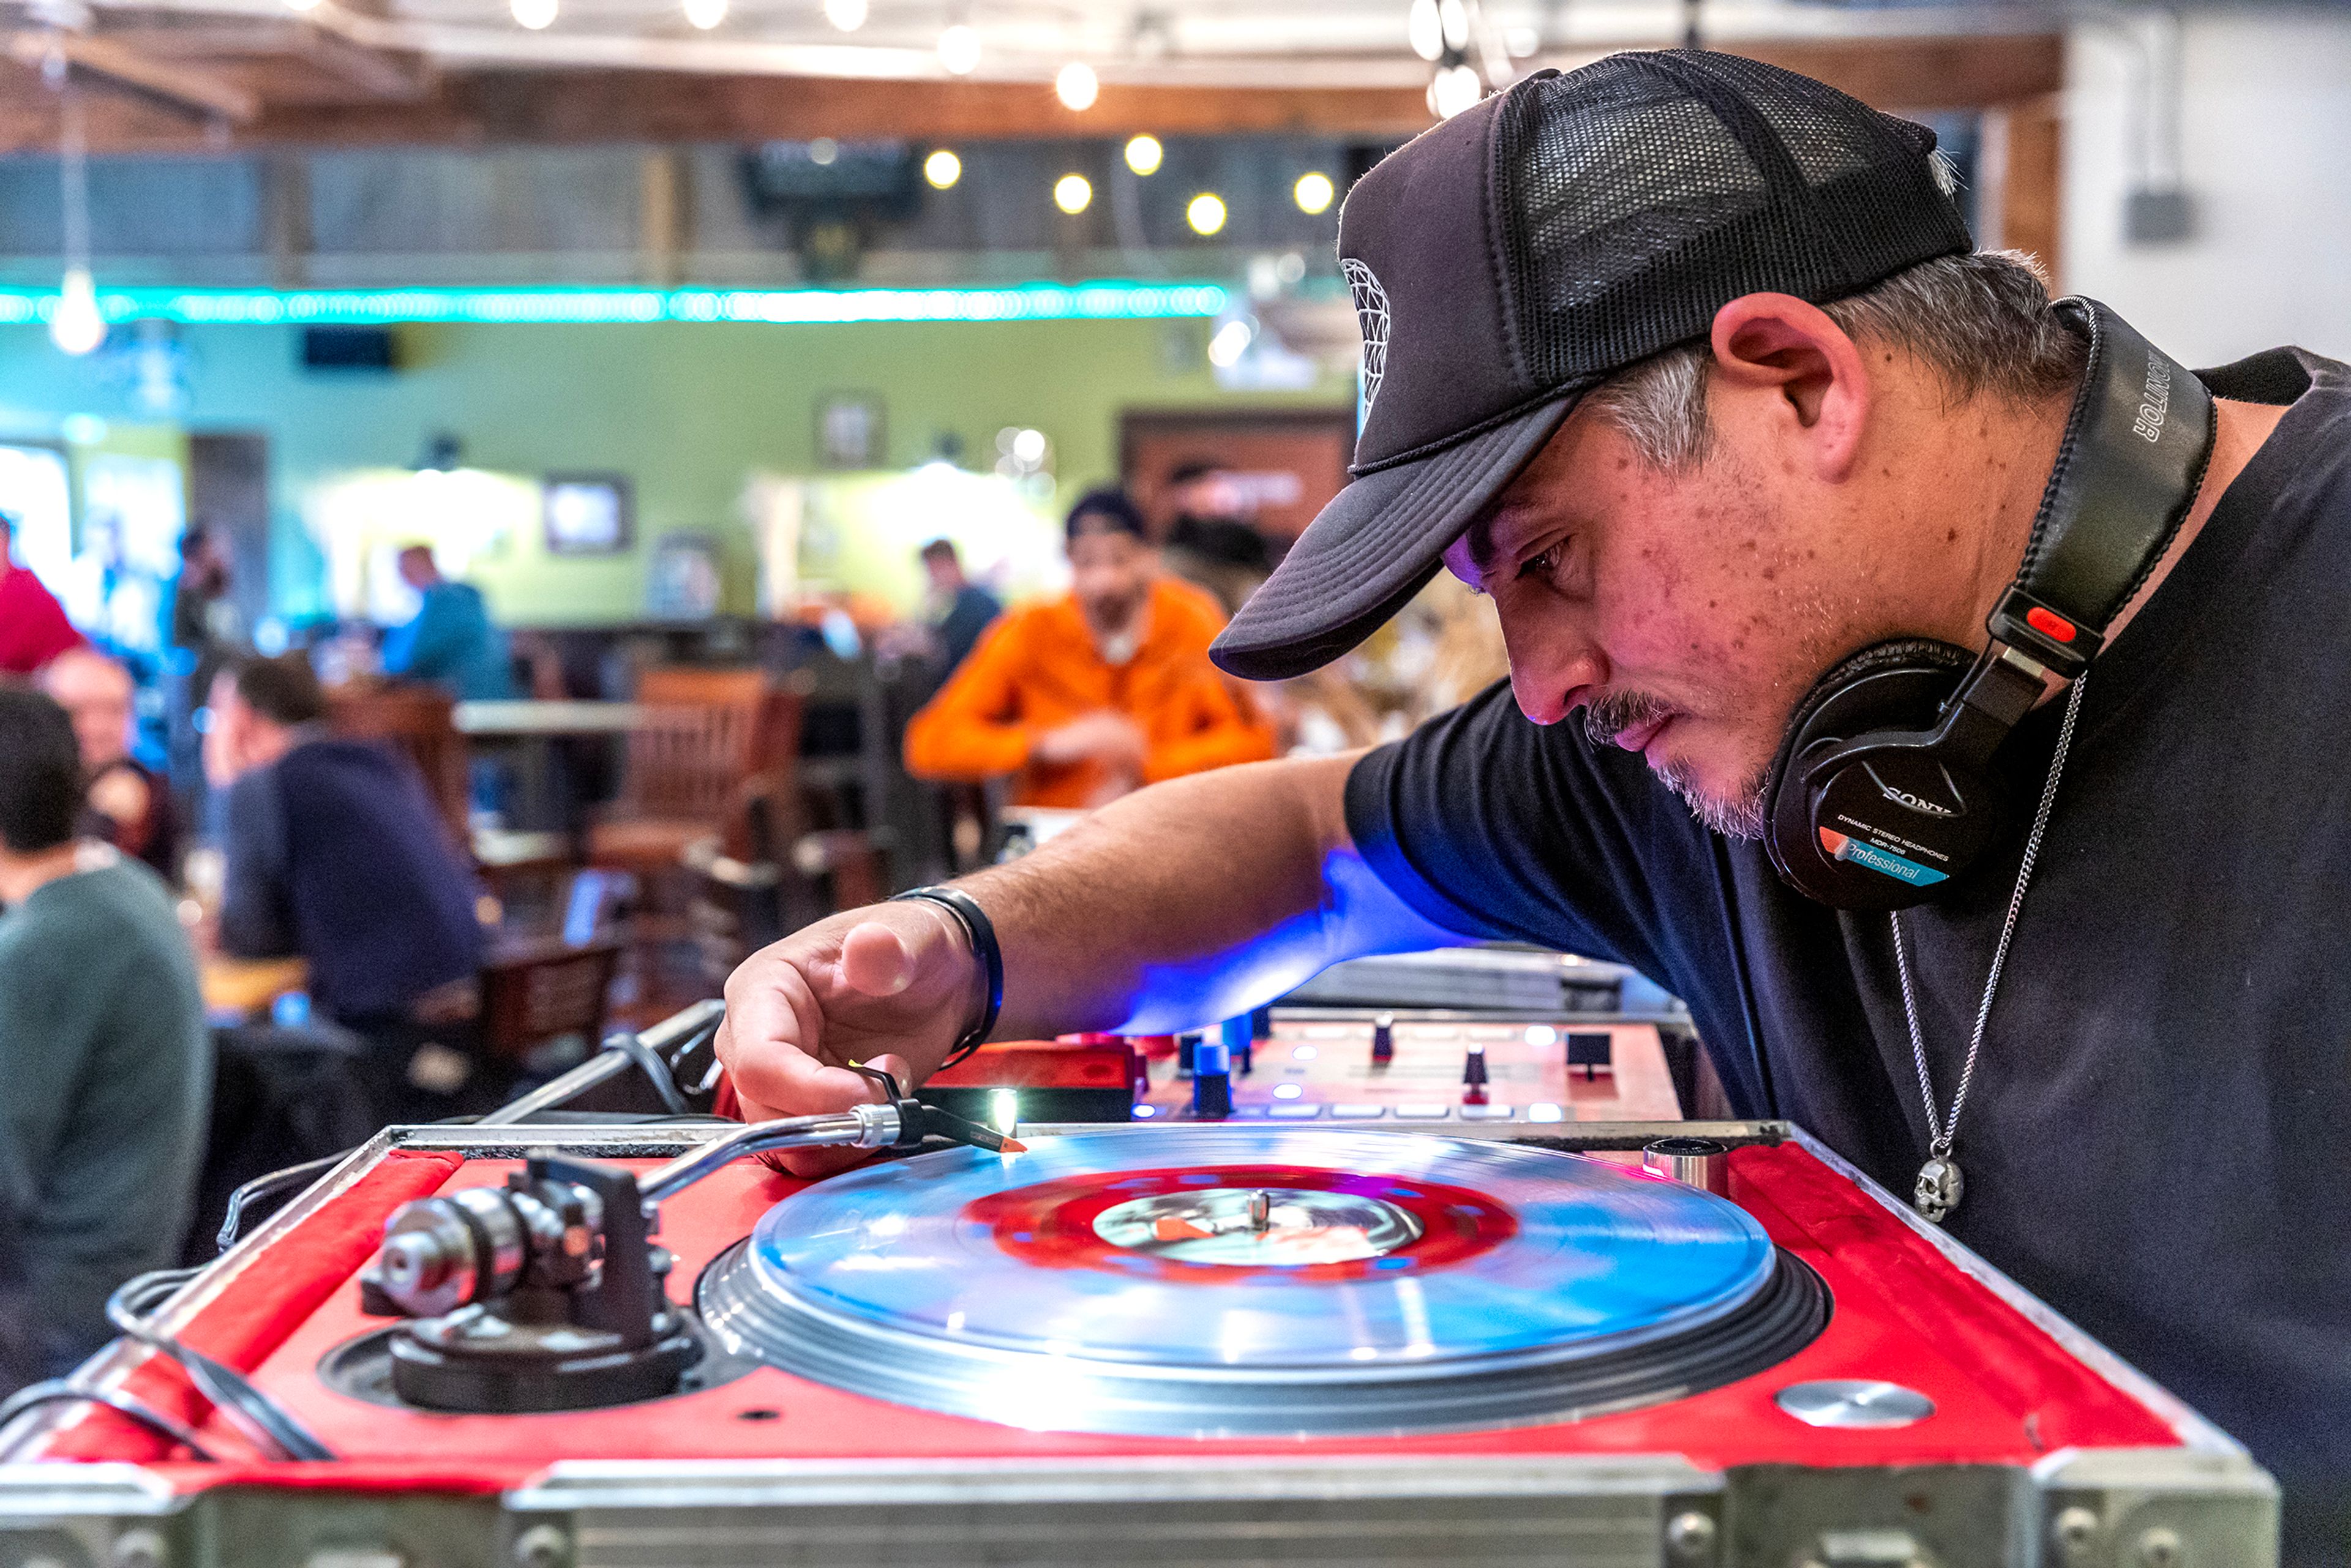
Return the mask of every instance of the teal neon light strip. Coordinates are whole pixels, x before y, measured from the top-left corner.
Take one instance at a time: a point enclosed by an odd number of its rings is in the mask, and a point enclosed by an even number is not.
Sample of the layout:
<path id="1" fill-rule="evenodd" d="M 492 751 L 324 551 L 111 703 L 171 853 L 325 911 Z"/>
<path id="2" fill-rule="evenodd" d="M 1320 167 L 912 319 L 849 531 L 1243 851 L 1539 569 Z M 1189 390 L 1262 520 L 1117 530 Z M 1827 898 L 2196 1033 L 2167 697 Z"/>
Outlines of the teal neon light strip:
<path id="1" fill-rule="evenodd" d="M 103 289 L 98 298 L 109 322 L 159 319 L 190 324 L 372 325 L 401 322 L 591 323 L 747 321 L 789 324 L 902 321 L 931 322 L 1206 318 L 1217 315 L 1228 303 L 1227 290 L 1214 284 L 1100 281 L 1069 285 L 1031 284 L 998 289 L 656 290 L 629 288 L 259 290 Z M 58 297 L 46 290 L 0 287 L 0 324 L 37 324 L 48 320 Z"/>

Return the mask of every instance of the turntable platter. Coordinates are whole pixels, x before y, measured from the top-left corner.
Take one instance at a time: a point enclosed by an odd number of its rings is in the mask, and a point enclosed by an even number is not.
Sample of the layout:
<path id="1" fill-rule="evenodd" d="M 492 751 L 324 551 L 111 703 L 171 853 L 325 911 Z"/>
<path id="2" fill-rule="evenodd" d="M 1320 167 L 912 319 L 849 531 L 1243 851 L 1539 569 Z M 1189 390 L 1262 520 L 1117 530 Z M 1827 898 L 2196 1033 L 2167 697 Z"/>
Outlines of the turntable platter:
<path id="1" fill-rule="evenodd" d="M 802 1375 L 896 1402 L 1050 1429 L 1189 1434 L 1426 1430 L 1565 1418 L 1677 1396 L 1760 1369 L 1809 1340 L 1825 1320 L 1825 1301 L 1810 1271 L 1777 1254 L 1755 1220 L 1729 1201 L 1599 1161 L 1525 1146 L 1393 1134 L 1233 1128 L 1108 1132 L 1041 1140 L 1024 1155 L 948 1150 L 838 1177 L 778 1204 L 704 1280 L 701 1306 L 722 1340 Z"/>

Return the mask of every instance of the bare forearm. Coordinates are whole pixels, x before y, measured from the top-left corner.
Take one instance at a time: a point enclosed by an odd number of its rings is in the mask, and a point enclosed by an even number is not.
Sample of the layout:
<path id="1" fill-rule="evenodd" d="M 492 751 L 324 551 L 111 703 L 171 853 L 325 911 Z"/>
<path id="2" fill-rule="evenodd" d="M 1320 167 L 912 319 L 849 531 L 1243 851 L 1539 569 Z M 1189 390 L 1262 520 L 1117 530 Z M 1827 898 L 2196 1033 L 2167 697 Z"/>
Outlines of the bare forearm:
<path id="1" fill-rule="evenodd" d="M 1356 897 L 1370 875 L 1355 857 L 1344 825 L 1343 789 L 1353 756 L 1242 766 L 1160 784 L 1109 806 L 1021 861 L 976 875 L 964 884 L 989 913 L 1005 954 L 1006 997 L 997 1038 L 1029 1038 L 1090 1028 L 1154 1034 L 1205 1026 L 1275 997 L 1339 957 L 1391 946 L 1426 945 L 1444 936 L 1413 919 L 1396 920 L 1384 896 Z"/>

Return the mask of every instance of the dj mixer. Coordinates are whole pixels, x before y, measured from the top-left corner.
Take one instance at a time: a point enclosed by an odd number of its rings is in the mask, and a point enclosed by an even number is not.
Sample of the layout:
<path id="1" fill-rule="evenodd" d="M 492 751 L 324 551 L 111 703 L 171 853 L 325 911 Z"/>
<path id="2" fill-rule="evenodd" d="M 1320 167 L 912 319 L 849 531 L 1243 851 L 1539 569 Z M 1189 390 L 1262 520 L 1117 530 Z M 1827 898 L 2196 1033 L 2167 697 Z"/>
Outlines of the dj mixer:
<path id="1" fill-rule="evenodd" d="M 886 1086 L 884 1103 L 773 1124 L 392 1128 L 150 1310 L 63 1395 L 0 1427 L 0 1563 L 14 1568 L 663 1568 L 674 1564 L 1557 1564 L 1569 1568 L 2264 1568 L 2274 1562 L 2275 1488 L 2233 1442 L 1798 1130 L 1780 1123 L 1629 1124 L 1238 1118 L 1020 1127 L 1010 1140 Z M 790 1145 L 889 1149 L 902 1155 L 803 1182 L 749 1156 Z M 1276 1045 L 1342 1039 L 1274 1030 Z"/>
<path id="2" fill-rule="evenodd" d="M 1607 1014 L 1517 1015 L 1448 1009 L 1282 1009 L 1238 1019 L 1229 1029 L 1190 1037 L 1095 1034 L 991 1045 L 927 1082 L 923 1096 L 977 1121 L 1088 1121 L 1372 1122 L 1431 1130 L 1463 1123 L 1666 1122 L 1685 1114 L 1666 1045 L 1656 1024 Z"/>

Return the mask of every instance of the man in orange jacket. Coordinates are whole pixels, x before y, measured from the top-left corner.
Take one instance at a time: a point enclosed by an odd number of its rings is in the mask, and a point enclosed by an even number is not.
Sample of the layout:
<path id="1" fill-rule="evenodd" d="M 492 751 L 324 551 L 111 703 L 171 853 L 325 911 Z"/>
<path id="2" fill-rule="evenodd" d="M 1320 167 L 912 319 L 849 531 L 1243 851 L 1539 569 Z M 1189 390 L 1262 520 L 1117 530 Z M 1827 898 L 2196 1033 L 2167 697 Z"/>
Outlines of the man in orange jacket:
<path id="1" fill-rule="evenodd" d="M 1160 575 L 1141 513 L 1123 493 L 1110 488 L 1082 497 L 1068 517 L 1067 547 L 1073 574 L 1071 592 L 1058 599 L 1017 609 L 997 622 L 938 695 L 910 721 L 905 738 L 906 766 L 918 777 L 967 781 L 1012 775 L 1014 805 L 1092 808 L 1156 780 L 1273 756 L 1273 731 L 1251 701 L 1209 664 L 1206 651 L 1225 620 L 1210 598 L 1196 589 Z"/>

